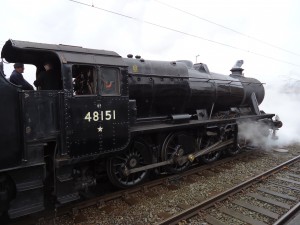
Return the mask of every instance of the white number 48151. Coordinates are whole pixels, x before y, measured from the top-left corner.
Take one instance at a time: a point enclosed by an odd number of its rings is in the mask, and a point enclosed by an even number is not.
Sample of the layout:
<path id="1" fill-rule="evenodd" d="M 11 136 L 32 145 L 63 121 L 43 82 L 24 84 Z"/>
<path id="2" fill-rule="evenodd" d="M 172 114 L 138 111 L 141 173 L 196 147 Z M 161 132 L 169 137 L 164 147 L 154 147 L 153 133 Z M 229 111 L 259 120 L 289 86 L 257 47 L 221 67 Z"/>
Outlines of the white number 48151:
<path id="1" fill-rule="evenodd" d="M 115 120 L 116 116 L 115 110 L 105 110 L 107 111 L 103 111 L 97 112 L 99 111 L 89 112 L 87 113 L 84 118 L 86 120 L 89 122 L 91 122 L 91 120 L 96 121 L 111 120 Z"/>

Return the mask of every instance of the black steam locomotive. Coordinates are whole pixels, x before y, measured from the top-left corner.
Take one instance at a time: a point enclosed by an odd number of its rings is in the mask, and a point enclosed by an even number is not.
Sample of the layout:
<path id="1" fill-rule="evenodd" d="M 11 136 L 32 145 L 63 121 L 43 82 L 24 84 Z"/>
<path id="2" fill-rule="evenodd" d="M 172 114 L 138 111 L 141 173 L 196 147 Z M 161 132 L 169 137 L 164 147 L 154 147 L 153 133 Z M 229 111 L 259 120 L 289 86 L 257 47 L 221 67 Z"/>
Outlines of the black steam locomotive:
<path id="1" fill-rule="evenodd" d="M 43 210 L 45 203 L 45 196 L 54 196 L 56 203 L 62 204 L 79 199 L 81 191 L 88 191 L 90 186 L 96 185 L 98 178 L 106 174 L 111 182 L 118 187 L 127 188 L 142 182 L 147 178 L 150 172 L 163 173 L 179 173 L 198 161 L 211 162 L 219 158 L 223 151 L 233 156 L 240 151 L 238 144 L 238 124 L 244 121 L 264 124 L 270 129 L 274 131 L 282 125 L 280 121 L 272 120 L 273 114 L 262 113 L 258 107 L 264 97 L 264 88 L 262 83 L 255 79 L 244 77 L 239 62 L 231 69 L 232 73 L 227 76 L 210 72 L 205 64 L 199 63 L 193 65 L 190 61 L 152 61 L 129 55 L 125 59 L 114 52 L 63 45 L 55 45 L 9 40 L 4 45 L 0 57 L 8 62 L 17 62 L 36 66 L 36 73 L 43 71 L 43 62 L 51 61 L 61 79 L 62 90 L 47 90 L 25 91 L 13 84 L 5 77 L 2 64 L 0 80 L 0 122 L 1 126 L 0 145 L 0 212 L 7 212 L 13 218 Z"/>

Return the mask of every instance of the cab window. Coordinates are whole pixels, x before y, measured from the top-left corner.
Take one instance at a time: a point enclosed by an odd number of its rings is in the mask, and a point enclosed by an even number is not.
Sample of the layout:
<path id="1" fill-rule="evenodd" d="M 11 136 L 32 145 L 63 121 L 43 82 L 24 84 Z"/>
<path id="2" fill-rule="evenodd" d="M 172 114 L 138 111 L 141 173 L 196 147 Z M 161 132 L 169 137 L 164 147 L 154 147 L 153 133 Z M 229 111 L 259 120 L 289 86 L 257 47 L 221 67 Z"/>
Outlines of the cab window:
<path id="1" fill-rule="evenodd" d="M 73 83 L 74 95 L 93 95 L 97 94 L 97 80 L 96 71 L 95 67 L 91 66 L 81 65 L 73 65 L 72 68 Z"/>
<path id="2" fill-rule="evenodd" d="M 115 68 L 107 68 L 103 67 L 100 69 L 99 80 L 98 78 L 99 86 L 99 94 L 103 96 L 116 95 L 120 95 L 120 85 L 119 81 L 120 73 L 119 69 Z"/>

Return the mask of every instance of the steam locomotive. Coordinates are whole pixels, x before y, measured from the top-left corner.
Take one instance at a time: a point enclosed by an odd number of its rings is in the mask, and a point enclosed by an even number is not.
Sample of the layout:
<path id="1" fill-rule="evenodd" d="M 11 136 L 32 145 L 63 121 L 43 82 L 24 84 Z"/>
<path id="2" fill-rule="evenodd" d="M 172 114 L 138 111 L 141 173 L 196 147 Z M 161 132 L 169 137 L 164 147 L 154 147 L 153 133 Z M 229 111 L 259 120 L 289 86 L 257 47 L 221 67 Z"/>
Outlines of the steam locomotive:
<path id="1" fill-rule="evenodd" d="M 2 61 L 30 64 L 36 66 L 36 74 L 42 72 L 44 61 L 51 61 L 61 77 L 62 90 L 44 90 L 26 91 L 11 83 L 5 77 L 2 64 L 0 80 L 0 122 L 1 126 L 0 145 L 0 213 L 7 212 L 11 219 L 43 210 L 45 206 L 45 195 L 53 196 L 57 204 L 63 204 L 79 199 L 82 192 L 97 184 L 98 178 L 106 174 L 112 183 L 121 188 L 129 188 L 142 182 L 149 176 L 150 172 L 161 173 L 178 173 L 199 162 L 207 163 L 217 160 L 224 151 L 231 156 L 239 153 L 238 124 L 244 121 L 265 124 L 273 133 L 282 125 L 280 121 L 272 119 L 275 114 L 266 114 L 260 111 L 258 105 L 264 100 L 264 85 L 256 79 L 244 77 L 240 60 L 231 70 L 231 75 L 223 75 L 210 72 L 207 66 L 202 63 L 193 64 L 189 61 L 151 61 L 129 55 L 125 59 L 113 51 L 96 50 L 73 46 L 44 44 L 12 40 L 8 40 L 3 47 L 1 54 Z"/>

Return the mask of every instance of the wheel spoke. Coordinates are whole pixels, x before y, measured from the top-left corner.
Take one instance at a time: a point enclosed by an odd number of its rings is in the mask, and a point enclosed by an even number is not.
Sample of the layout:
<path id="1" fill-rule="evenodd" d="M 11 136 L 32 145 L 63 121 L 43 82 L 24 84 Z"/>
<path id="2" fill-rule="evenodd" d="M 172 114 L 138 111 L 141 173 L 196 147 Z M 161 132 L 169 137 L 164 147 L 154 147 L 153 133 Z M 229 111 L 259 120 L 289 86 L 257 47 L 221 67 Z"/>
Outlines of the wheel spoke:
<path id="1" fill-rule="evenodd" d="M 115 159 L 118 159 L 124 161 L 122 162 L 126 161 L 126 157 L 124 158 L 120 156 L 116 156 Z"/>
<path id="2" fill-rule="evenodd" d="M 114 171 L 115 176 L 116 175 L 119 175 L 121 173 L 118 171 Z"/>
<path id="3" fill-rule="evenodd" d="M 177 149 L 174 147 L 168 146 L 168 149 L 170 149 L 174 151 Z"/>
<path id="4" fill-rule="evenodd" d="M 161 151 L 163 161 L 169 160 L 178 156 L 179 155 L 181 156 L 187 154 L 189 151 L 189 149 L 184 149 L 189 147 L 184 146 L 182 143 L 185 143 L 186 140 L 191 140 L 191 138 L 189 135 L 182 132 L 177 132 L 168 135 L 162 147 L 162 153 Z M 189 167 L 190 163 L 185 163 L 181 165 L 180 164 L 175 162 L 174 164 L 166 166 L 165 169 L 166 167 L 167 172 L 174 173 L 180 172 L 185 169 Z M 186 139 L 183 138 L 188 138 Z"/>
<path id="5" fill-rule="evenodd" d="M 214 144 L 218 141 L 217 137 L 210 137 L 204 136 L 200 138 L 199 138 L 197 143 L 198 143 L 199 150 L 200 149 L 204 149 Z M 209 163 L 217 160 L 220 156 L 221 155 L 219 151 L 214 151 L 216 152 L 211 152 L 206 154 L 202 156 L 200 156 L 200 160 L 205 163 Z"/>
<path id="6" fill-rule="evenodd" d="M 131 179 L 134 183 L 136 178 L 137 173 L 133 173 L 132 175 L 132 179 Z"/>
<path id="7" fill-rule="evenodd" d="M 140 172 L 130 174 L 127 176 L 123 174 L 122 170 L 126 164 L 127 169 L 131 169 L 146 165 L 146 159 L 144 159 L 142 154 L 141 154 L 140 150 L 144 150 L 146 151 L 148 150 L 148 146 L 143 142 L 135 141 L 137 142 L 133 142 L 124 154 L 115 157 L 115 158 L 111 159 L 107 165 L 108 167 L 107 172 L 108 170 L 108 176 L 112 183 L 122 188 L 130 187 L 139 183 L 146 179 L 149 172 L 148 170 Z"/>

